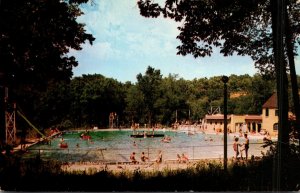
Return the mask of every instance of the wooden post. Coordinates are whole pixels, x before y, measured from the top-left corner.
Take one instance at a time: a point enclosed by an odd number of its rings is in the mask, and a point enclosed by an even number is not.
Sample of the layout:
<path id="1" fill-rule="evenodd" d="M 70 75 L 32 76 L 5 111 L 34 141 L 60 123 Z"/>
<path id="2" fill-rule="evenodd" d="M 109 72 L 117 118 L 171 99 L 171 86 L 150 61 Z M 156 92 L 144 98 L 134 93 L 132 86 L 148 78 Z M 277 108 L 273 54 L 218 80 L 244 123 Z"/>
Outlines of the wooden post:
<path id="1" fill-rule="evenodd" d="M 227 171 L 227 83 L 229 79 L 227 76 L 223 76 L 222 79 L 223 84 L 224 82 L 224 170 Z"/>

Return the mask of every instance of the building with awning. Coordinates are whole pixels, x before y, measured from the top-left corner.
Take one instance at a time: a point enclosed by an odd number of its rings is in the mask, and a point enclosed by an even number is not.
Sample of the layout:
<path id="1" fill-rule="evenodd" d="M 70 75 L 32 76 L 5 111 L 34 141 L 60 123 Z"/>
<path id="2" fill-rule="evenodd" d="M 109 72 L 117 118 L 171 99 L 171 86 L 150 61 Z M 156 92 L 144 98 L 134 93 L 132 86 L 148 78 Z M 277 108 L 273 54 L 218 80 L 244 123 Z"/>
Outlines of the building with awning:
<path id="1" fill-rule="evenodd" d="M 205 116 L 202 123 L 203 127 L 202 128 L 207 131 L 216 132 L 222 132 L 224 128 L 224 115 L 222 114 L 214 114 L 210 115 L 205 115 Z M 227 121 L 228 125 L 230 123 L 231 115 L 228 115 L 227 117 Z"/>
<path id="2" fill-rule="evenodd" d="M 262 119 L 261 115 L 239 115 L 229 114 L 231 115 L 227 115 L 227 126 L 228 132 L 255 132 L 260 132 L 261 127 Z M 224 130 L 224 115 L 222 114 L 215 114 L 211 115 L 206 115 L 204 119 L 203 120 L 203 129 L 211 132 L 223 132 Z"/>
<path id="3" fill-rule="evenodd" d="M 263 131 L 268 133 L 272 136 L 276 136 L 278 133 L 278 117 L 277 98 L 277 94 L 275 92 L 262 106 L 262 115 L 235 115 L 231 114 L 227 116 L 227 120 L 228 126 L 227 125 L 228 132 L 243 132 L 260 133 L 263 129 Z M 206 115 L 202 122 L 202 127 L 205 131 L 216 132 L 220 132 L 224 131 L 224 114 L 213 114 L 211 115 Z M 289 111 L 289 119 L 292 120 L 296 117 Z"/>
<path id="4" fill-rule="evenodd" d="M 247 126 L 249 132 L 255 133 L 259 133 L 261 131 L 262 125 L 262 115 L 245 115 L 245 122 Z"/>

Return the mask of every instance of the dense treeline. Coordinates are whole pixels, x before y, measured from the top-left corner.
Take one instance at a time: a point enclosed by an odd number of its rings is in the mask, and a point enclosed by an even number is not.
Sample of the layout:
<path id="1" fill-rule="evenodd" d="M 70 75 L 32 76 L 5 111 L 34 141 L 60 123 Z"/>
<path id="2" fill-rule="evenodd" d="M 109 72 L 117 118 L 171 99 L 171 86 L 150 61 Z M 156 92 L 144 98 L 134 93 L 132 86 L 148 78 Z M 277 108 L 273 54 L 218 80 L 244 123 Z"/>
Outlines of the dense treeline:
<path id="1" fill-rule="evenodd" d="M 107 78 L 99 74 L 89 75 L 85 75 L 73 78 L 70 82 L 51 83 L 45 92 L 40 92 L 23 95 L 17 91 L 14 95 L 18 96 L 17 105 L 29 119 L 40 128 L 44 128 L 56 126 L 66 129 L 73 128 L 98 126 L 100 128 L 107 128 L 109 125 L 109 116 L 111 112 L 115 112 L 114 122 L 114 126 L 119 126 L 130 127 L 131 123 L 150 124 L 154 124 L 158 123 L 169 126 L 176 121 L 176 113 L 178 122 L 190 121 L 193 123 L 198 122 L 212 109 L 220 107 L 222 113 L 223 99 L 223 84 L 220 76 L 190 80 L 185 80 L 175 75 L 170 75 L 167 77 L 162 77 L 160 71 L 149 66 L 144 74 L 138 74 L 136 83 L 127 82 L 123 83 L 111 78 Z M 275 90 L 275 82 L 270 78 L 257 74 L 251 76 L 247 75 L 231 75 L 229 78 L 228 87 L 229 91 L 228 112 L 235 114 L 261 114 L 261 109 L 262 105 Z"/>

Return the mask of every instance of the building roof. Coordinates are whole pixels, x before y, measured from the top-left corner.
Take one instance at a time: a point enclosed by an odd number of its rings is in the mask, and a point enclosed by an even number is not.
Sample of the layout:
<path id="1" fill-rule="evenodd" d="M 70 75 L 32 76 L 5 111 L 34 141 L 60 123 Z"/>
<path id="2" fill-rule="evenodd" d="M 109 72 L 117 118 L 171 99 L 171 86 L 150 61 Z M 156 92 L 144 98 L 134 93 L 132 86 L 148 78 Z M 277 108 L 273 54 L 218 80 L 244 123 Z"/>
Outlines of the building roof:
<path id="1" fill-rule="evenodd" d="M 224 115 L 222 114 L 215 114 L 211 115 L 205 115 L 205 119 L 208 120 L 223 120 L 224 119 Z M 228 114 L 227 119 L 230 119 L 232 117 L 229 115 Z"/>
<path id="2" fill-rule="evenodd" d="M 262 116 L 260 115 L 245 115 L 245 120 L 262 120 Z"/>
<path id="3" fill-rule="evenodd" d="M 263 105 L 262 107 L 264 108 L 268 108 L 275 109 L 277 108 L 277 93 L 274 93 Z"/>

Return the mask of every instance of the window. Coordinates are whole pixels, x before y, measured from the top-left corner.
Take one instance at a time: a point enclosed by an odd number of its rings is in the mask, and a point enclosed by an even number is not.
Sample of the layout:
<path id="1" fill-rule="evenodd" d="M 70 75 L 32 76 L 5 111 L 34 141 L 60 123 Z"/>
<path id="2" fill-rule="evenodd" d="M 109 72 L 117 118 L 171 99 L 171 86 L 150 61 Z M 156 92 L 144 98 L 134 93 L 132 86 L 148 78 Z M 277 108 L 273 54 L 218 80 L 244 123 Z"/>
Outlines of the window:
<path id="1" fill-rule="evenodd" d="M 273 131 L 278 131 L 278 123 L 275 123 L 273 126 Z"/>
<path id="2" fill-rule="evenodd" d="M 266 114 L 264 115 L 269 116 L 269 109 L 267 107 L 265 111 L 267 112 L 266 113 Z"/>
<path id="3" fill-rule="evenodd" d="M 278 110 L 275 110 L 275 116 L 278 116 Z"/>

